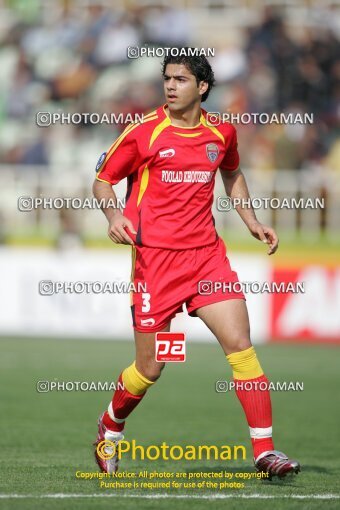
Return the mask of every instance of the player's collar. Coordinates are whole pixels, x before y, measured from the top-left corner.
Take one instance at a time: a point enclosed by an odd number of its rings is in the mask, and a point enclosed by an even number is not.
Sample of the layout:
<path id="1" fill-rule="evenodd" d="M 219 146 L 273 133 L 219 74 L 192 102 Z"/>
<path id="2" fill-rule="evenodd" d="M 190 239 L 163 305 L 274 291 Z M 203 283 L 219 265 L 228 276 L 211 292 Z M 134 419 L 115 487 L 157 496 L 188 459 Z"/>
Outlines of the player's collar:
<path id="1" fill-rule="evenodd" d="M 175 126 L 171 123 L 170 125 L 175 128 L 178 129 L 186 129 L 191 130 L 199 127 L 203 124 L 202 123 L 203 110 L 201 109 L 200 119 L 199 123 L 194 126 L 185 127 L 179 126 Z M 163 114 L 165 119 L 167 117 L 170 121 L 170 118 L 167 111 L 168 109 L 168 105 L 166 102 L 162 107 Z"/>

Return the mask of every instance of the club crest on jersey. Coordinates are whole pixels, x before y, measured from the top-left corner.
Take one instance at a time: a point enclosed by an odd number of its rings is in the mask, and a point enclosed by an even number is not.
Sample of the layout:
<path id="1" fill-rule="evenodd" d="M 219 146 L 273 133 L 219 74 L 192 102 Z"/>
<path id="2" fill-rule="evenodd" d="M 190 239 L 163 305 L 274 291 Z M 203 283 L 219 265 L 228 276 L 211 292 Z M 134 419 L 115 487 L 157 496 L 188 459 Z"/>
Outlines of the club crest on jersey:
<path id="1" fill-rule="evenodd" d="M 207 156 L 211 163 L 214 163 L 217 159 L 219 154 L 219 150 L 217 145 L 213 143 L 210 143 L 206 145 L 206 150 Z"/>
<path id="2" fill-rule="evenodd" d="M 97 173 L 100 169 L 105 159 L 107 153 L 105 152 L 100 155 L 102 156 L 100 156 L 96 166 L 96 171 Z"/>

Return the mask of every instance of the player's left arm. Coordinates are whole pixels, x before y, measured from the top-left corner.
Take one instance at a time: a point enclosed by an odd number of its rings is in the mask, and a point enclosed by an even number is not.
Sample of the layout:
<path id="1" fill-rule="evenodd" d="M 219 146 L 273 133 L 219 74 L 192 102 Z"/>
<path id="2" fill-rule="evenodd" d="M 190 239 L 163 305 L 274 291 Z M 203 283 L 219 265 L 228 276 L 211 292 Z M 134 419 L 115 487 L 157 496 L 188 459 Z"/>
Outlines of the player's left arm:
<path id="1" fill-rule="evenodd" d="M 260 223 L 257 219 L 253 208 L 250 202 L 250 197 L 248 187 L 244 176 L 240 168 L 235 169 L 237 170 L 229 171 L 221 171 L 222 179 L 226 193 L 231 199 L 240 198 L 237 203 L 241 202 L 241 204 L 235 206 L 235 208 L 253 236 L 257 239 L 260 240 L 269 245 L 268 254 L 270 255 L 276 252 L 278 248 L 279 240 L 277 235 L 274 229 L 265 225 Z M 242 207 L 242 202 L 248 206 L 246 207 Z"/>

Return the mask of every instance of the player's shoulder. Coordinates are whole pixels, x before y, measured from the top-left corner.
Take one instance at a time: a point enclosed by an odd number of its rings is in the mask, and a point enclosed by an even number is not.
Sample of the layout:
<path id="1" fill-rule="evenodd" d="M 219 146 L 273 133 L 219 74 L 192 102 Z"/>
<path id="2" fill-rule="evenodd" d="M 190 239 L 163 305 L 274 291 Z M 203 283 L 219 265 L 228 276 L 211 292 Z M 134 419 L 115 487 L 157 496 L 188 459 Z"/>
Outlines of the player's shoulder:
<path id="1" fill-rule="evenodd" d="M 144 137 L 148 137 L 149 133 L 153 131 L 158 124 L 163 120 L 165 114 L 162 107 L 160 107 L 147 114 L 140 115 L 140 120 L 133 122 L 128 125 L 120 136 L 127 139 L 127 141 L 132 140 L 139 140 Z"/>

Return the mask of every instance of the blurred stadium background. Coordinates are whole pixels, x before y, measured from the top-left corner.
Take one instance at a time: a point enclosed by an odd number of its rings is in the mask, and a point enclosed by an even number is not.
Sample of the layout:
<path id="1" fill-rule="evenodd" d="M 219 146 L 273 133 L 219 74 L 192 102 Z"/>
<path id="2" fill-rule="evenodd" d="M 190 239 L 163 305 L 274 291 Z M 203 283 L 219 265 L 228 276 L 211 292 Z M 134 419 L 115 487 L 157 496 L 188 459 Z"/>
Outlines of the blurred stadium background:
<path id="1" fill-rule="evenodd" d="M 274 394 L 275 437 L 280 439 L 278 447 L 301 460 L 304 472 L 284 490 L 279 484 L 260 485 L 253 480 L 243 494 L 259 493 L 276 497 L 275 508 L 284 508 L 280 496 L 339 493 L 338 393 L 339 378 L 337 345 L 340 341 L 340 145 L 339 132 L 340 68 L 339 51 L 340 5 L 339 1 L 173 0 L 170 8 L 165 1 L 43 0 L 0 0 L 0 335 L 1 339 L 0 386 L 3 394 L 1 488 L 5 494 L 98 493 L 97 482 L 81 483 L 74 479 L 75 470 L 95 470 L 90 445 L 95 436 L 96 418 L 110 398 L 108 393 L 59 392 L 41 396 L 35 389 L 37 380 L 110 380 L 133 359 L 132 334 L 128 295 L 59 294 L 45 297 L 38 293 L 39 281 L 129 281 L 131 251 L 108 241 L 106 220 L 99 210 L 18 210 L 18 197 L 90 197 L 97 159 L 126 126 L 92 124 L 36 126 L 36 112 L 145 114 L 163 102 L 160 58 L 126 59 L 128 46 L 182 46 L 215 47 L 215 57 L 211 59 L 218 83 L 204 109 L 223 112 L 313 112 L 315 124 L 291 126 L 250 124 L 237 126 L 242 165 L 253 197 L 322 197 L 325 209 L 256 211 L 260 220 L 275 225 L 281 240 L 279 253 L 267 258 L 264 245 L 251 238 L 235 213 L 215 211 L 216 226 L 227 244 L 232 264 L 243 281 L 305 281 L 305 294 L 247 295 L 253 338 L 268 376 L 273 380 L 304 381 L 305 392 Z M 145 444 L 168 442 L 246 444 L 248 430 L 234 395 L 215 394 L 213 382 L 226 376 L 225 359 L 200 321 L 181 314 L 174 322 L 172 330 L 186 330 L 189 342 L 187 363 L 169 367 L 139 411 L 130 418 L 126 436 Z M 4 508 L 36 508 L 37 499 L 3 499 Z M 320 501 L 288 501 L 289 508 L 319 509 Z M 41 500 L 39 508 L 70 508 L 70 501 Z M 153 464 L 149 469 L 207 469 L 201 467 Z M 71 508 L 88 508 L 92 500 L 74 500 Z M 249 508 L 263 508 L 263 502 L 241 502 Z M 190 508 L 191 501 L 175 502 L 174 508 Z M 168 501 L 158 500 L 157 508 L 169 508 Z M 217 180 L 216 197 L 222 194 L 221 180 Z M 327 508 L 338 508 L 338 501 L 327 501 Z M 126 469 L 145 469 L 129 461 Z M 205 509 L 206 502 L 195 501 L 192 506 Z M 120 183 L 118 195 L 124 197 L 125 183 Z M 124 508 L 132 508 L 134 501 L 124 499 Z M 229 509 L 238 508 L 239 502 L 228 501 Z M 104 508 L 104 500 L 96 500 L 97 508 Z M 243 464 L 232 469 L 245 470 Z M 250 455 L 246 464 L 251 471 Z"/>
<path id="2" fill-rule="evenodd" d="M 89 197 L 97 159 L 126 126 L 88 123 L 36 126 L 36 112 L 141 114 L 149 112 L 163 102 L 160 57 L 127 59 L 127 46 L 194 46 L 215 48 L 215 56 L 211 60 L 218 83 L 204 109 L 221 112 L 314 113 L 314 123 L 303 125 L 237 124 L 242 167 L 247 175 L 252 197 L 270 197 L 323 198 L 324 209 L 288 210 L 258 209 L 259 219 L 277 227 L 281 242 L 279 253 L 268 260 L 261 245 L 250 237 L 236 213 L 215 211 L 217 228 L 228 244 L 232 262 L 244 281 L 293 279 L 306 281 L 306 294 L 302 296 L 249 296 L 254 341 L 265 341 L 277 338 L 339 341 L 340 335 L 339 219 L 340 215 L 339 58 L 340 2 L 236 1 L 176 1 L 169 7 L 166 2 L 44 1 L 1 0 L 0 5 L 0 65 L 2 77 L 0 87 L 0 230 L 2 278 L 1 304 L 10 310 L 0 319 L 0 334 L 51 334 L 77 336 L 131 337 L 128 296 L 38 295 L 38 280 L 95 280 L 128 279 L 130 263 L 126 247 L 114 247 L 107 237 L 106 221 L 100 211 L 63 209 L 18 211 L 18 197 Z M 193 338 L 207 338 L 207 332 L 193 319 L 191 323 Z M 125 182 L 118 185 L 118 194 L 124 198 Z M 219 179 L 215 196 L 223 194 Z M 178 327 L 188 322 L 180 317 Z M 103 321 L 109 314 L 111 322 Z"/>

